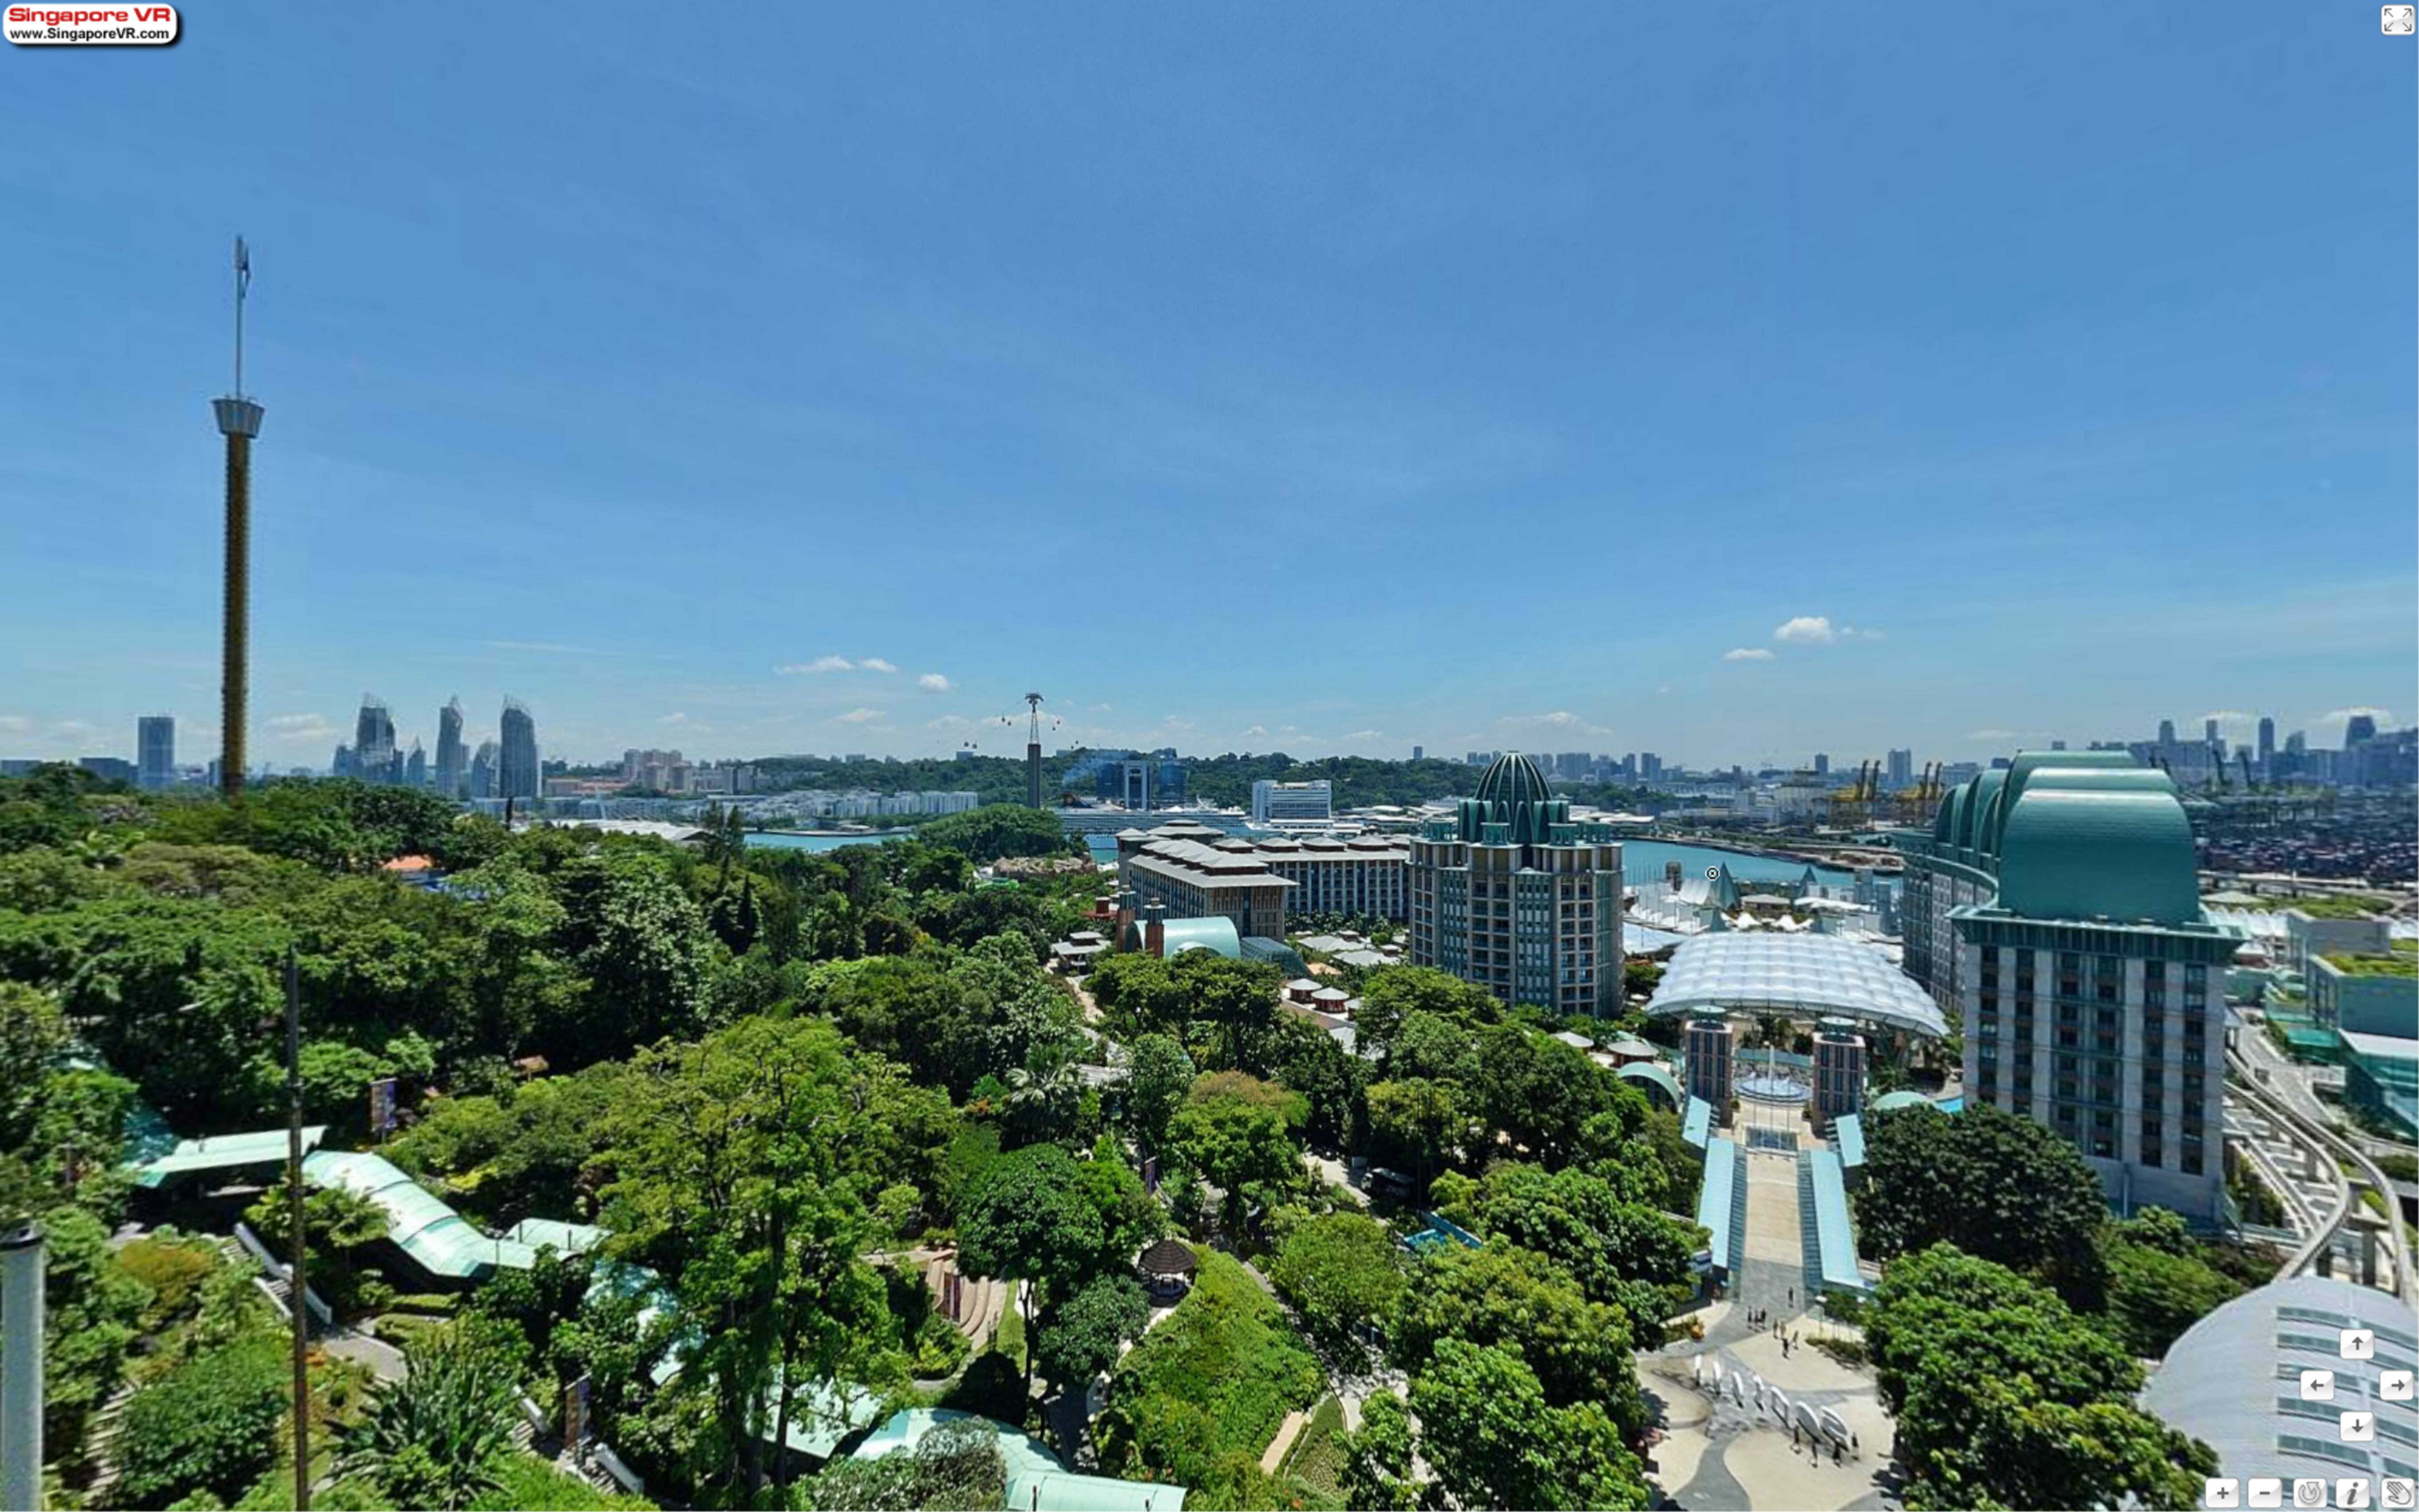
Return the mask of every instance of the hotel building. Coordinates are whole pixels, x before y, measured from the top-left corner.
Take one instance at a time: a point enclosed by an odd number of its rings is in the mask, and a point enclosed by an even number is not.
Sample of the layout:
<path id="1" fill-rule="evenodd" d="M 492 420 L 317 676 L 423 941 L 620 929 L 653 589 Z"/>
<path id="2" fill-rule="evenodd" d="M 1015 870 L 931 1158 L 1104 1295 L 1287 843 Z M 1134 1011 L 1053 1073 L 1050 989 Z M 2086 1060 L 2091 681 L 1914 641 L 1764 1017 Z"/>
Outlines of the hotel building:
<path id="1" fill-rule="evenodd" d="M 1535 763 L 1518 752 L 1505 752 L 1489 764 L 1474 798 L 1458 800 L 1454 817 L 1431 823 L 1411 842 L 1407 869 L 1413 964 L 1440 967 L 1486 989 L 1505 1004 L 1534 1004 L 1557 1014 L 1618 1012 L 1621 997 L 1622 852 L 1611 828 L 1572 822 L 1568 800 L 1554 798 Z"/>
<path id="2" fill-rule="evenodd" d="M 1906 969 L 1962 1019 L 1966 1097 L 2034 1118 L 2075 1144 L 2122 1211 L 2155 1203 L 2204 1223 L 2223 1218 L 2224 976 L 2242 936 L 2206 918 L 2199 903 L 2193 831 L 2171 779 L 2119 751 L 2030 751 L 1950 791 L 1929 836 L 1893 841 L 1906 857 Z"/>

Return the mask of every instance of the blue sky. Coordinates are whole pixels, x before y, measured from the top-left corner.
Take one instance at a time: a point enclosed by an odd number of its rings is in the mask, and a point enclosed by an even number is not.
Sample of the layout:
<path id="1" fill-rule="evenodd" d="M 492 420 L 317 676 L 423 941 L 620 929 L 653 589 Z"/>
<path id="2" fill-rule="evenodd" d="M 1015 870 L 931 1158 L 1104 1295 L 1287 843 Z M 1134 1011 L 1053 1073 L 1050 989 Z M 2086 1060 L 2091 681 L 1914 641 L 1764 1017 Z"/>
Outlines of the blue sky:
<path id="1" fill-rule="evenodd" d="M 506 692 L 530 702 L 550 752 L 1011 749 L 1001 716 L 1038 687 L 1073 741 L 1263 750 L 1654 749 L 1693 763 L 1881 752 L 1977 759 L 2037 738 L 2141 735 L 2157 717 L 2267 712 L 2331 745 L 2354 706 L 2409 722 L 2419 677 L 2412 39 L 2381 38 L 2369 5 L 1453 7 L 1397 4 L 482 8 L 455 31 L 388 7 L 192 6 L 173 50 L 12 50 L 0 60 L 0 263 L 13 278 L 0 374 L 0 755 L 130 751 L 138 712 L 176 711 L 191 760 L 215 742 L 220 444 L 205 401 L 227 386 L 227 238 L 256 249 L 250 384 L 269 407 L 257 460 L 254 750 L 320 764 L 368 689 L 425 740 L 450 693 L 487 727 Z"/>

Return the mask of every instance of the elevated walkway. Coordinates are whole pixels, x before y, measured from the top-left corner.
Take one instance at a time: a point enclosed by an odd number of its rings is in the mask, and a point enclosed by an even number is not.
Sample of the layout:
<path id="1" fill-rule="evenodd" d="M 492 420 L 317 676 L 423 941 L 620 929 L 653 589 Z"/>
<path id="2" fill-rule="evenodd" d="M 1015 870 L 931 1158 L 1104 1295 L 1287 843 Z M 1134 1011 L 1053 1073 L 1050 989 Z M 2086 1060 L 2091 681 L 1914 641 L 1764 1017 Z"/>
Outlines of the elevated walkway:
<path id="1" fill-rule="evenodd" d="M 1837 1150 L 1820 1149 L 1801 1152 L 1798 1165 L 1798 1195 L 1805 1294 L 1812 1300 L 1839 1290 L 1859 1294 L 1871 1289 L 1859 1268 L 1841 1158 Z"/>
<path id="2" fill-rule="evenodd" d="M 1709 1276 L 1716 1284 L 1727 1285 L 1744 1256 L 1748 1185 L 1740 1146 L 1728 1138 L 1714 1138 L 1707 1143 L 1695 1221 L 1709 1233 L 1708 1257 Z"/>

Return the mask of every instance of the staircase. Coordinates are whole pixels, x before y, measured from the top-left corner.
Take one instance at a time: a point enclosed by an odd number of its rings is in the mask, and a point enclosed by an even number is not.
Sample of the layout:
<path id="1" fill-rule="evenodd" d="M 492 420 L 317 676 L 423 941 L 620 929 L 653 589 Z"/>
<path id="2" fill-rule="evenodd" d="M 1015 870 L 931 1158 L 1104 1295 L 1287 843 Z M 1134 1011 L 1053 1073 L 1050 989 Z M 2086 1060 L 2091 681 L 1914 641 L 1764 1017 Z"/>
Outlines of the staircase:
<path id="1" fill-rule="evenodd" d="M 86 1505 L 108 1506 L 119 1477 L 116 1448 L 124 1409 L 138 1388 L 131 1380 L 123 1382 L 95 1413 L 85 1431 L 85 1456 L 96 1468 L 96 1475 L 85 1495 Z"/>

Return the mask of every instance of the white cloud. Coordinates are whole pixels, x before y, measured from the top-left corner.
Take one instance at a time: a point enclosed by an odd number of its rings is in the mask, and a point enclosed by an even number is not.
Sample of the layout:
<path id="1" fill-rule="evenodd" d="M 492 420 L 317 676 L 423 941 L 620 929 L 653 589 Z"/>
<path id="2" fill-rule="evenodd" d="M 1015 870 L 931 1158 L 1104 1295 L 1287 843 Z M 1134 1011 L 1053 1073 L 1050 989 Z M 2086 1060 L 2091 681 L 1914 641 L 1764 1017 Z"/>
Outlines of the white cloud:
<path id="1" fill-rule="evenodd" d="M 0 715 L 0 733 L 23 733 L 32 729 L 34 721 L 30 717 L 17 715 Z"/>
<path id="2" fill-rule="evenodd" d="M 2355 706 L 2331 710 L 2319 715 L 2315 722 L 2323 723 L 2335 723 L 2348 722 L 2352 717 L 2365 716 L 2371 717 L 2383 729 L 2392 723 L 2391 711 L 2381 707 L 2370 706 Z"/>
<path id="3" fill-rule="evenodd" d="M 887 674 L 896 673 L 899 670 L 897 666 L 884 658 L 876 657 L 865 657 L 857 664 L 864 670 Z"/>
<path id="4" fill-rule="evenodd" d="M 1377 730 L 1364 730 L 1348 733 L 1339 737 L 1339 743 L 1358 743 L 1381 741 L 1386 738 L 1384 732 Z"/>
<path id="5" fill-rule="evenodd" d="M 674 711 L 659 717 L 657 722 L 669 725 L 681 724 L 687 721 L 688 717 L 684 711 Z"/>
<path id="6" fill-rule="evenodd" d="M 1999 743 L 2022 738 L 2022 733 L 2008 729 L 1986 728 L 1968 732 L 1964 738 L 1969 741 L 1986 743 Z"/>
<path id="7" fill-rule="evenodd" d="M 1111 712 L 1113 707 L 1111 703 L 1103 702 L 1091 705 L 1089 712 L 1098 713 Z"/>
<path id="8" fill-rule="evenodd" d="M 861 707 L 831 717 L 831 722 L 863 725 L 881 720 L 886 717 L 886 711 L 878 708 Z"/>
<path id="9" fill-rule="evenodd" d="M 818 674 L 854 670 L 854 664 L 846 658 L 832 655 L 826 655 L 806 663 L 793 663 L 777 666 L 774 670 L 776 673 L 785 675 L 801 673 Z"/>
<path id="10" fill-rule="evenodd" d="M 1775 659 L 1774 653 L 1768 649 L 1757 647 L 1737 647 L 1725 653 L 1722 659 L 1729 662 L 1768 662 Z"/>
<path id="11" fill-rule="evenodd" d="M 1772 639 L 1782 643 L 1814 644 L 1831 644 L 1845 640 L 1877 641 L 1886 639 L 1884 632 L 1876 629 L 1834 625 L 1828 616 L 1802 615 L 1791 618 L 1774 630 Z"/>
<path id="12" fill-rule="evenodd" d="M 917 685 L 920 688 L 930 692 L 943 693 L 950 691 L 953 686 L 946 675 L 935 672 L 928 672 L 918 676 Z"/>
<path id="13" fill-rule="evenodd" d="M 1161 728 L 1180 732 L 1191 732 L 1197 728 L 1194 722 L 1171 714 L 1164 717 L 1161 722 Z"/>
<path id="14" fill-rule="evenodd" d="M 1548 733 L 1595 735 L 1607 735 L 1613 733 L 1608 728 L 1595 723 L 1572 711 L 1558 710 L 1548 713 L 1502 717 L 1498 723 L 1506 725 L 1523 727 Z"/>
<path id="15" fill-rule="evenodd" d="M 950 731 L 970 730 L 978 727 L 978 721 L 959 715 L 944 715 L 926 721 L 925 728 L 934 731 Z"/>
<path id="16" fill-rule="evenodd" d="M 1264 726 L 1256 724 L 1240 732 L 1240 738 L 1265 738 L 1268 734 L 1268 731 Z"/>

